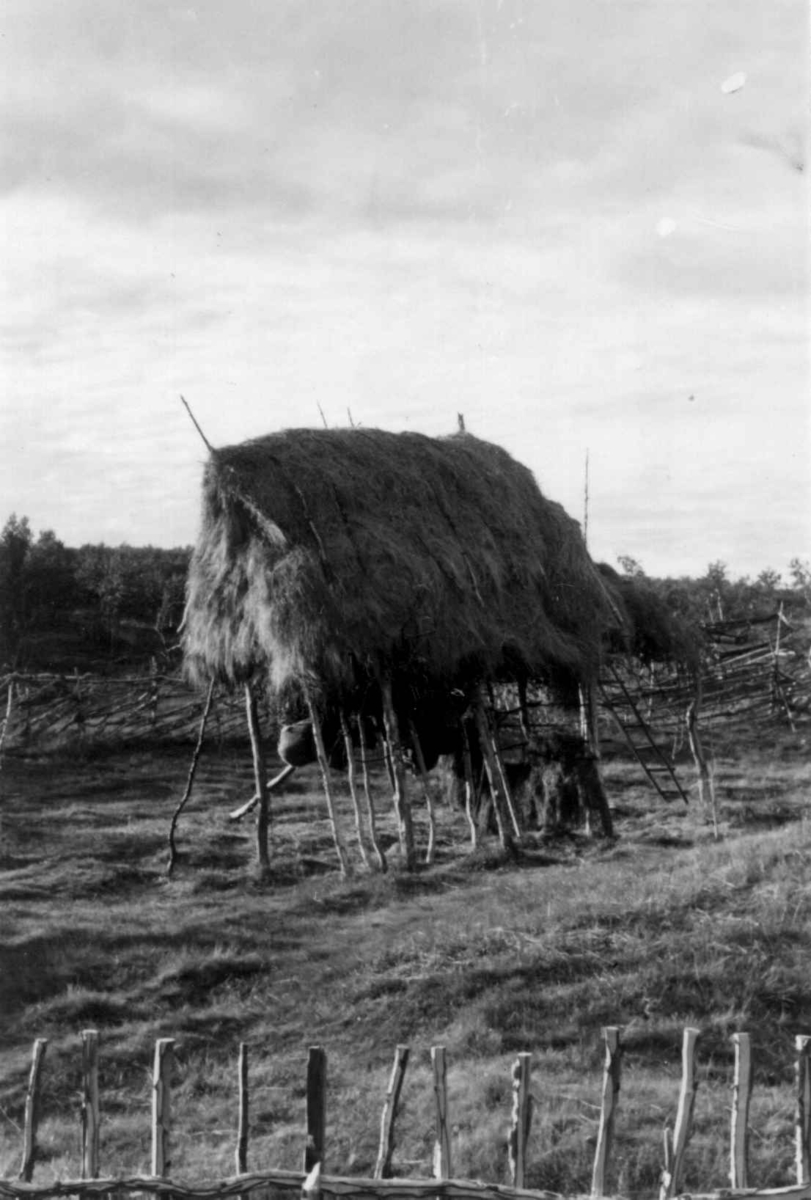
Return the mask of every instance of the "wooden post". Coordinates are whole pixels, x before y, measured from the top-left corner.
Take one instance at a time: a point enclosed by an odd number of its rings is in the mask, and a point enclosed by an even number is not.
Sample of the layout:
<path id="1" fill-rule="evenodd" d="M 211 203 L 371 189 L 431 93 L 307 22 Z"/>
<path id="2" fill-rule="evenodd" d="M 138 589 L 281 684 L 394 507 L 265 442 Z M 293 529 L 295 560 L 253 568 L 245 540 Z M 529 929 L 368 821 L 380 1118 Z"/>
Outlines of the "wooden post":
<path id="1" fill-rule="evenodd" d="M 99 1036 L 96 1030 L 84 1030 L 82 1034 L 82 1091 L 81 1114 L 82 1136 L 82 1179 L 96 1179 L 99 1174 L 99 1128 L 100 1122 L 98 1076 L 98 1058 Z"/>
<path id="2" fill-rule="evenodd" d="M 605 1044 L 605 1059 L 600 1120 L 599 1124 L 592 1178 L 591 1197 L 603 1197 L 606 1193 L 606 1175 L 612 1141 L 621 1080 L 621 1047 L 618 1027 L 604 1027 L 602 1032 Z"/>
<path id="3" fill-rule="evenodd" d="M 381 683 L 384 725 L 393 778 L 393 795 L 400 845 L 406 869 L 410 871 L 415 868 L 415 855 L 412 817 L 403 762 L 402 745 L 397 715 L 393 703 L 391 681 L 385 678 Z"/>
<path id="4" fill-rule="evenodd" d="M 514 849 L 509 827 L 509 819 L 504 807 L 504 802 L 498 769 L 493 751 L 493 739 L 483 701 L 479 698 L 475 705 L 475 713 L 483 757 L 496 817 L 500 843 L 503 850 L 510 852 Z"/>
<path id="5" fill-rule="evenodd" d="M 324 1049 L 319 1046 L 309 1047 L 307 1071 L 306 1106 L 306 1141 L 303 1159 L 303 1171 L 308 1174 L 319 1164 L 323 1169 L 324 1159 L 326 1124 L 326 1055 Z"/>
<path id="6" fill-rule="evenodd" d="M 613 819 L 599 769 L 601 754 L 599 730 L 599 709 L 594 678 L 590 679 L 587 685 L 580 690 L 585 728 L 585 737 L 589 760 L 581 762 L 580 776 L 585 784 L 586 775 L 590 777 L 587 787 L 589 806 L 585 815 L 590 825 L 590 804 L 593 800 L 601 822 L 603 834 L 606 838 L 613 839 L 614 835 Z"/>
<path id="7" fill-rule="evenodd" d="M 176 808 L 171 820 L 168 839 L 169 847 L 169 857 L 167 865 L 167 875 L 171 876 L 177 859 L 177 851 L 175 841 L 175 832 L 180 815 L 190 798 L 193 784 L 199 760 L 202 750 L 206 727 L 211 709 L 215 685 L 213 679 L 210 683 L 204 708 L 200 723 L 197 740 L 189 771 L 185 790 L 180 802 Z"/>
<path id="8" fill-rule="evenodd" d="M 752 1088 L 751 1055 L 750 1035 L 746 1033 L 737 1033 L 731 1036 L 735 1052 L 734 1074 L 732 1096 L 730 1169 L 730 1183 L 732 1188 L 748 1188 L 747 1145 L 749 1108 Z"/>
<path id="9" fill-rule="evenodd" d="M 463 765 L 465 780 L 465 812 L 471 839 L 471 850 L 475 851 L 478 846 L 478 828 L 475 811 L 475 785 L 472 764 L 472 757 L 470 747 L 470 741 L 466 721 L 464 716 L 461 723 Z"/>
<path id="10" fill-rule="evenodd" d="M 171 1130 L 171 1079 L 170 1075 L 173 1059 L 174 1039 L 160 1039 L 156 1041 L 153 1068 L 152 1143 L 152 1176 L 167 1177 L 171 1168 L 170 1142 Z"/>
<path id="11" fill-rule="evenodd" d="M 530 1089 L 531 1075 L 531 1055 L 527 1053 L 519 1053 L 512 1067 L 512 1089 L 513 1095 L 511 1129 L 508 1138 L 508 1151 L 512 1186 L 517 1189 L 525 1188 L 527 1146 L 531 1123 L 533 1102 Z"/>
<path id="12" fill-rule="evenodd" d="M 410 1052 L 409 1047 L 404 1044 L 397 1044 L 393 1066 L 385 1098 L 381 1120 L 380 1141 L 377 1160 L 374 1170 L 374 1179 L 385 1179 L 391 1176 L 391 1163 L 395 1145 L 394 1131 L 399 1102 Z"/>
<path id="13" fill-rule="evenodd" d="M 301 1200 L 319 1200 L 321 1193 L 321 1179 L 322 1167 L 320 1162 L 316 1163 L 303 1182 L 301 1190 Z M 262 1189 L 268 1192 L 272 1189 Z"/>
<path id="14" fill-rule="evenodd" d="M 808 1185 L 811 1181 L 811 1038 L 807 1035 L 797 1035 L 795 1039 L 796 1060 L 795 1073 L 796 1082 L 795 1143 L 796 1176 L 798 1185 Z"/>
<path id="15" fill-rule="evenodd" d="M 435 1046 L 431 1050 L 436 1119 L 436 1134 L 433 1158 L 433 1173 L 435 1179 L 444 1180 L 451 1178 L 451 1157 L 450 1130 L 448 1110 L 446 1080 L 446 1066 L 445 1047 Z"/>
<path id="16" fill-rule="evenodd" d="M 237 1143 L 235 1153 L 235 1168 L 237 1174 L 245 1174 L 248 1169 L 249 1115 L 249 1048 L 247 1043 L 241 1041 L 239 1049 L 238 1070 L 238 1120 Z"/>
<path id="17" fill-rule="evenodd" d="M 318 714 L 309 691 L 305 685 L 305 695 L 313 732 L 325 796 L 336 852 L 338 858 L 341 874 L 346 877 L 352 873 L 338 824 L 331 782 L 331 773 L 321 730 Z"/>
<path id="18" fill-rule="evenodd" d="M 258 797 L 258 812 L 256 830 L 257 872 L 261 880 L 270 876 L 270 863 L 268 842 L 270 821 L 266 758 L 260 723 L 256 695 L 249 680 L 245 685 L 246 708 L 254 768 L 255 790 Z"/>
<path id="19" fill-rule="evenodd" d="M 350 728 L 343 708 L 341 708 L 339 714 L 340 721 L 347 762 L 347 775 L 349 788 L 353 806 L 358 844 L 362 860 L 365 866 L 369 867 L 369 860 L 363 837 L 361 814 L 356 785 L 354 750 Z"/>
<path id="20" fill-rule="evenodd" d="M 699 800 L 706 814 L 708 797 L 714 801 L 714 795 L 710 787 L 710 773 L 699 730 L 698 722 L 703 694 L 703 685 L 700 666 L 694 673 L 694 692 L 685 714 L 688 742 L 697 773 Z M 713 805 L 712 813 L 715 831 L 717 837 L 717 813 Z"/>
<path id="21" fill-rule="evenodd" d="M 425 860 L 425 865 L 431 865 L 434 858 L 436 842 L 436 825 L 433 801 L 431 796 L 425 761 L 418 732 L 414 721 L 409 717 L 409 732 L 413 746 L 421 785 L 428 815 L 429 832 Z"/>
<path id="22" fill-rule="evenodd" d="M 369 779 L 367 743 L 363 715 L 358 713 L 358 725 L 363 783 L 369 825 L 370 839 L 382 873 L 387 872 L 387 862 L 382 848 L 379 842 L 376 825 L 376 817 Z"/>
<path id="23" fill-rule="evenodd" d="M 697 1085 L 695 1079 L 695 1044 L 700 1032 L 697 1028 L 688 1027 L 684 1030 L 682 1054 L 682 1078 L 672 1148 L 670 1167 L 663 1172 L 660 1200 L 664 1200 L 675 1195 L 677 1191 L 685 1152 L 691 1129 L 691 1125 Z"/>
<path id="24" fill-rule="evenodd" d="M 25 1105 L 23 1155 L 19 1178 L 22 1182 L 31 1183 L 37 1152 L 37 1131 L 39 1115 L 39 1091 L 41 1071 L 49 1039 L 37 1038 L 33 1046 L 32 1059 Z"/>

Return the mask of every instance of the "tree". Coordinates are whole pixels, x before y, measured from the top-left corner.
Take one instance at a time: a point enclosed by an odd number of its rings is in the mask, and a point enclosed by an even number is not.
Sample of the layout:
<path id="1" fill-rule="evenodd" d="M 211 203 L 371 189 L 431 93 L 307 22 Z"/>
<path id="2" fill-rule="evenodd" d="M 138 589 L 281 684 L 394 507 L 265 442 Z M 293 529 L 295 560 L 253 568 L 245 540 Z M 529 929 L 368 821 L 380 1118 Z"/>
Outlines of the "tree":
<path id="1" fill-rule="evenodd" d="M 13 513 L 8 519 L 0 535 L 0 662 L 15 665 L 26 622 L 26 602 L 25 569 L 32 542 L 32 534 L 27 516 L 19 518 Z"/>

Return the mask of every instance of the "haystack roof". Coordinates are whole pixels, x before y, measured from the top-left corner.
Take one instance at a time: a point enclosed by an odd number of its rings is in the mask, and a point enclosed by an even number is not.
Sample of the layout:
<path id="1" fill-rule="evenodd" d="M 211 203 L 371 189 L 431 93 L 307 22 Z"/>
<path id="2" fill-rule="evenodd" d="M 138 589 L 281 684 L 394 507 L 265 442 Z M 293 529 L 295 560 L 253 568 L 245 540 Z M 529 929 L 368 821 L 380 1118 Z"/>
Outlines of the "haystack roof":
<path id="1" fill-rule="evenodd" d="M 204 473 L 201 529 L 189 572 L 184 638 L 188 669 L 198 679 L 214 676 L 235 682 L 261 670 L 278 692 L 306 681 L 324 691 L 348 689 L 383 672 L 456 687 L 478 680 L 562 672 L 578 678 L 590 677 L 598 666 L 602 633 L 615 617 L 577 526 L 560 505 L 544 498 L 530 471 L 499 447 L 462 433 L 442 438 L 355 428 L 288 430 L 213 452 Z"/>

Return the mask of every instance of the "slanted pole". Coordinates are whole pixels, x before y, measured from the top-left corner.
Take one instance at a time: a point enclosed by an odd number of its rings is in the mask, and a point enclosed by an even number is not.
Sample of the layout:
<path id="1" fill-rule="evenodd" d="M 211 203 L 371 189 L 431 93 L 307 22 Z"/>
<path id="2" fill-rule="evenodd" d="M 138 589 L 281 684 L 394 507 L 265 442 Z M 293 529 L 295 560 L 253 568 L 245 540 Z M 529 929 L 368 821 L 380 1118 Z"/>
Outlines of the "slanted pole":
<path id="1" fill-rule="evenodd" d="M 378 1156 L 374 1170 L 374 1179 L 385 1179 L 390 1177 L 393 1152 L 395 1145 L 394 1135 L 395 1125 L 404 1078 L 410 1052 L 409 1045 L 399 1043 L 396 1048 L 394 1062 L 385 1098 L 381 1121 L 380 1139 Z"/>
<path id="2" fill-rule="evenodd" d="M 369 867 L 370 863 L 364 841 L 360 808 L 356 785 L 354 750 L 350 728 L 343 708 L 341 708 L 339 714 L 347 761 L 347 777 L 354 813 L 357 839 L 361 857 L 365 866 Z"/>
<path id="3" fill-rule="evenodd" d="M 82 1090 L 81 1113 L 82 1137 L 82 1179 L 96 1179 L 99 1174 L 99 1122 L 100 1118 L 99 1103 L 98 1068 L 99 1035 L 97 1030 L 83 1030 L 82 1035 Z"/>
<path id="4" fill-rule="evenodd" d="M 305 685 L 304 692 L 312 726 L 318 760 L 321 773 L 325 796 L 336 852 L 339 862 L 341 873 L 345 877 L 351 875 L 351 867 L 349 863 L 337 820 L 331 781 L 331 774 L 320 725 L 318 714 L 309 691 Z"/>
<path id="5" fill-rule="evenodd" d="M 39 1038 L 34 1041 L 31 1067 L 25 1105 L 23 1144 L 23 1157 L 19 1177 L 22 1182 L 31 1183 L 37 1154 L 37 1135 L 39 1116 L 39 1094 L 40 1080 L 44 1057 L 49 1039 Z"/>
<path id="6" fill-rule="evenodd" d="M 480 742 L 498 827 L 499 840 L 503 850 L 512 853 L 513 845 L 509 827 L 509 818 L 505 809 L 500 777 L 494 754 L 492 734 L 482 699 L 478 698 L 475 704 L 475 713 Z"/>
<path id="7" fill-rule="evenodd" d="M 748 1188 L 748 1122 L 752 1085 L 751 1042 L 750 1035 L 746 1033 L 735 1033 L 732 1037 L 735 1055 L 732 1101 L 730 1156 L 730 1183 L 732 1188 Z"/>
<path id="8" fill-rule="evenodd" d="M 697 1084 L 695 1078 L 695 1053 L 696 1043 L 700 1030 L 689 1027 L 684 1030 L 682 1053 L 682 1077 L 674 1132 L 670 1149 L 663 1174 L 659 1200 L 667 1200 L 677 1194 L 687 1145 L 692 1127 L 692 1120 Z"/>
<path id="9" fill-rule="evenodd" d="M 413 746 L 424 799 L 426 804 L 429 825 L 428 842 L 425 858 L 425 865 L 431 865 L 434 858 L 436 842 L 436 829 L 435 812 L 423 753 L 417 729 L 413 720 L 409 716 L 409 732 Z"/>
<path id="10" fill-rule="evenodd" d="M 251 744 L 258 809 L 256 832 L 257 874 L 263 879 L 270 875 L 269 841 L 269 825 L 270 821 L 266 758 L 259 716 L 257 697 L 252 683 L 248 681 L 245 685 L 246 711 Z"/>
<path id="11" fill-rule="evenodd" d="M 393 779 L 393 797 L 401 850 L 406 869 L 412 871 L 415 867 L 415 855 L 412 817 L 403 762 L 403 752 L 398 720 L 393 703 L 391 681 L 386 679 L 381 682 L 384 727 Z"/>
<path id="12" fill-rule="evenodd" d="M 796 1063 L 795 1068 L 796 1094 L 795 1121 L 795 1151 L 796 1179 L 798 1185 L 808 1185 L 811 1181 L 811 1038 L 807 1035 L 796 1035 L 795 1040 Z"/>
<path id="13" fill-rule="evenodd" d="M 462 753 L 465 782 L 465 812 L 470 832 L 471 842 L 471 848 L 474 852 L 478 847 L 478 827 L 475 810 L 475 785 L 469 736 L 464 717 L 461 724 L 462 738 Z"/>
<path id="14" fill-rule="evenodd" d="M 378 838 L 374 805 L 370 784 L 368 765 L 368 751 L 363 714 L 358 714 L 358 725 L 361 762 L 364 793 L 366 802 L 370 839 L 382 874 L 387 871 L 387 860 Z"/>
<path id="15" fill-rule="evenodd" d="M 605 1196 L 607 1170 L 614 1130 L 621 1078 L 621 1051 L 618 1027 L 609 1026 L 603 1028 L 603 1036 L 606 1050 L 601 1110 L 593 1170 L 591 1196 L 595 1198 Z"/>

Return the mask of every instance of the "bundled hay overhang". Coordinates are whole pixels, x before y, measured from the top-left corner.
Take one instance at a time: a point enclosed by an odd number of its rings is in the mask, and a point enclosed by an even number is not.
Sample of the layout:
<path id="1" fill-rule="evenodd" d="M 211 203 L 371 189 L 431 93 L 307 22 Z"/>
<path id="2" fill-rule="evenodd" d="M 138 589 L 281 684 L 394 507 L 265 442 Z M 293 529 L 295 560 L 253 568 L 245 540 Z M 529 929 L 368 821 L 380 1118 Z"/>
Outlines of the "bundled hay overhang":
<path id="1" fill-rule="evenodd" d="M 609 649 L 621 652 L 629 652 L 644 662 L 670 662 L 695 671 L 700 665 L 703 640 L 700 631 L 691 627 L 670 609 L 644 578 L 621 575 L 608 564 L 598 563 L 597 568 L 623 620 L 623 628 L 610 634 L 608 639 Z"/>
<path id="2" fill-rule="evenodd" d="M 418 434 L 361 429 L 289 430 L 213 452 L 204 474 L 202 526 L 189 573 L 184 639 L 187 667 L 197 681 L 214 677 L 235 683 L 262 671 L 278 694 L 305 684 L 328 694 L 346 694 L 370 678 L 407 678 L 445 687 L 507 677 L 543 678 L 558 672 L 579 679 L 592 678 L 598 667 L 602 634 L 617 619 L 574 520 L 541 493 L 531 473 L 500 448 L 463 433 L 437 439 Z"/>

